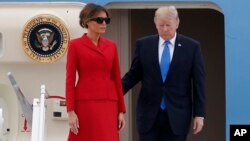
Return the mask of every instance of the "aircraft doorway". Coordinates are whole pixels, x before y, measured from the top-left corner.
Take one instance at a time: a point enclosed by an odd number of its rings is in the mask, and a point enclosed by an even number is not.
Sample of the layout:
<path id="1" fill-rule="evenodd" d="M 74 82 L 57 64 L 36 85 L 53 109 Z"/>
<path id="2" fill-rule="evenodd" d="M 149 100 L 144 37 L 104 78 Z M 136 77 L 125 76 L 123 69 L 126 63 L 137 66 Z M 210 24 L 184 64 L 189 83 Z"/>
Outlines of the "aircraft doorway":
<path id="1" fill-rule="evenodd" d="M 196 135 L 189 134 L 188 141 L 205 141 L 209 140 L 214 141 L 221 141 L 225 140 L 225 46 L 224 23 L 224 15 L 218 11 L 211 9 L 185 9 L 181 8 L 183 9 L 178 9 L 180 18 L 180 25 L 178 31 L 180 33 L 191 37 L 199 41 L 200 41 L 205 61 L 206 73 L 206 85 L 207 107 L 207 116 L 205 120 L 205 124 L 204 129 L 200 134 Z M 148 35 L 157 33 L 153 20 L 155 9 L 134 9 L 130 11 L 130 25 L 131 31 L 130 35 L 131 45 L 131 52 L 129 53 L 133 54 L 134 50 L 135 41 L 140 37 Z M 140 88 L 140 84 L 133 88 L 132 93 L 132 136 L 132 141 L 138 141 L 138 137 L 136 128 L 135 117 L 135 108 L 138 95 Z M 130 61 L 131 60 L 133 55 L 131 55 Z"/>
<path id="2" fill-rule="evenodd" d="M 132 61 L 134 50 L 135 41 L 140 37 L 157 33 L 153 20 L 155 10 L 160 6 L 172 4 L 176 6 L 178 10 L 180 18 L 180 23 L 178 31 L 180 33 L 191 37 L 199 41 L 200 41 L 205 62 L 206 76 L 207 114 L 204 129 L 201 133 L 195 136 L 190 134 L 187 141 L 221 141 L 225 140 L 226 127 L 225 106 L 225 45 L 224 16 L 219 7 L 211 3 L 171 3 L 161 2 L 135 3 L 111 3 L 105 6 L 110 9 L 112 21 L 107 30 L 106 36 L 116 41 L 119 53 L 122 76 L 127 72 Z M 121 141 L 138 141 L 138 137 L 135 120 L 135 112 L 137 99 L 140 88 L 140 84 L 139 84 L 126 94 L 125 99 L 127 109 L 126 118 L 127 123 L 125 129 L 121 134 Z"/>

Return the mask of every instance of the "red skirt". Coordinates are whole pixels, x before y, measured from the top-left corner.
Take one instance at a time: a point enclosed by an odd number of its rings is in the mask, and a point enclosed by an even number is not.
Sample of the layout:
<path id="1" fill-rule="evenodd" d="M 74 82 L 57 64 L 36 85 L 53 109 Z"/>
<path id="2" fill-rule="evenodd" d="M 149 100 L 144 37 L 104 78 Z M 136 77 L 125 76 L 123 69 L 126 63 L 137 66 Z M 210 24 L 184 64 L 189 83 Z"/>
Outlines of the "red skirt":
<path id="1" fill-rule="evenodd" d="M 79 121 L 79 131 L 77 135 L 76 136 L 73 132 L 69 131 L 69 134 L 68 141 L 119 141 L 118 120 L 118 105 L 117 101 L 99 100 L 90 100 L 88 101 L 80 101 L 76 102 L 76 111 L 75 111 L 78 117 Z"/>

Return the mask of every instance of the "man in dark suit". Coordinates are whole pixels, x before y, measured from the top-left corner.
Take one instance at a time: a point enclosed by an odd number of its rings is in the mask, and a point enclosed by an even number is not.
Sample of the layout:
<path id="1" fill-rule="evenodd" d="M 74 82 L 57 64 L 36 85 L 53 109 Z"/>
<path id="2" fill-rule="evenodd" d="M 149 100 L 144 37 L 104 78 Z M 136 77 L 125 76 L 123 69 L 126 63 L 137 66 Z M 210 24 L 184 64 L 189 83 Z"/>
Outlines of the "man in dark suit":
<path id="1" fill-rule="evenodd" d="M 158 34 L 145 37 L 137 40 L 136 44 L 136 48 L 132 64 L 130 69 L 122 79 L 124 93 L 125 93 L 140 81 L 142 85 L 137 104 L 137 113 L 136 118 L 140 141 L 185 141 L 190 128 L 191 121 L 193 118 L 193 133 L 196 134 L 202 130 L 204 124 L 205 108 L 205 76 L 204 63 L 199 42 L 198 42 L 193 39 L 177 33 L 179 22 L 178 12 L 174 6 L 169 6 L 165 7 L 161 7 L 156 10 L 154 20 Z"/>

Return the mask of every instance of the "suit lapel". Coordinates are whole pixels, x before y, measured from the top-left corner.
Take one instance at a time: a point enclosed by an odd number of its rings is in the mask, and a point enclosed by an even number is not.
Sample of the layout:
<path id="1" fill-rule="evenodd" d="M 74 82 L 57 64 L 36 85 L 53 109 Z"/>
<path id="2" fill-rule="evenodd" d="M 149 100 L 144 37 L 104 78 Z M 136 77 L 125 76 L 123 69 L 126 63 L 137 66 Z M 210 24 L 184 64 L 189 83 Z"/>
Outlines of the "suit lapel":
<path id="1" fill-rule="evenodd" d="M 177 33 L 176 42 L 175 40 L 175 45 L 173 55 L 173 57 L 169 68 L 167 80 L 169 77 L 170 75 L 171 77 L 171 73 L 174 71 L 174 67 L 176 62 L 179 57 L 181 57 L 182 44 L 180 39 Z"/>
<path id="2" fill-rule="evenodd" d="M 97 48 L 99 52 L 104 53 L 102 52 L 106 49 L 107 45 L 106 43 L 108 43 L 104 41 L 102 37 L 101 36 L 98 43 L 98 47 Z"/>
<path id="3" fill-rule="evenodd" d="M 156 77 L 163 83 L 160 69 L 159 58 L 159 53 L 158 48 L 159 44 L 158 46 L 159 42 L 159 35 L 156 35 L 152 41 L 153 41 L 151 47 L 152 45 L 152 51 L 153 57 L 152 61 L 153 59 L 153 64 L 152 68 L 155 69 L 156 73 L 154 74 L 158 75 Z"/>
<path id="4" fill-rule="evenodd" d="M 85 46 L 89 48 L 91 50 L 98 53 L 99 54 L 104 55 L 102 51 L 104 48 L 105 44 L 103 43 L 102 42 L 101 36 L 98 42 L 99 46 L 98 47 L 85 35 L 82 36 L 82 41 L 84 45 Z"/>

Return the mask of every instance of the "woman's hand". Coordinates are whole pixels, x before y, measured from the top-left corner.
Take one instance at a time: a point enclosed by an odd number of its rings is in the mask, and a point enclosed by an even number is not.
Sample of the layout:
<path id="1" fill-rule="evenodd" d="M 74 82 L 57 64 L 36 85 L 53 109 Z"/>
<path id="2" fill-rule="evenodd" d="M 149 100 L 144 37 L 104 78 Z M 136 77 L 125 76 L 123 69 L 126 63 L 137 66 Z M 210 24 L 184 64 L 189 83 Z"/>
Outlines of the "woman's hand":
<path id="1" fill-rule="evenodd" d="M 120 132 L 125 126 L 125 124 L 124 113 L 120 112 L 122 113 L 119 113 L 118 118 L 118 128 Z"/>
<path id="2" fill-rule="evenodd" d="M 70 128 L 73 133 L 77 135 L 78 134 L 79 122 L 78 118 L 75 112 L 73 111 L 69 111 L 68 114 L 68 120 Z"/>

